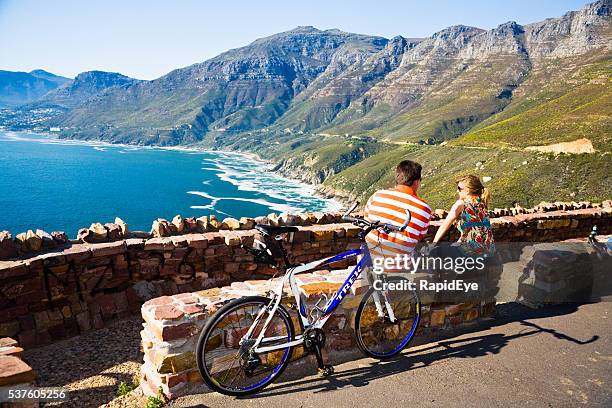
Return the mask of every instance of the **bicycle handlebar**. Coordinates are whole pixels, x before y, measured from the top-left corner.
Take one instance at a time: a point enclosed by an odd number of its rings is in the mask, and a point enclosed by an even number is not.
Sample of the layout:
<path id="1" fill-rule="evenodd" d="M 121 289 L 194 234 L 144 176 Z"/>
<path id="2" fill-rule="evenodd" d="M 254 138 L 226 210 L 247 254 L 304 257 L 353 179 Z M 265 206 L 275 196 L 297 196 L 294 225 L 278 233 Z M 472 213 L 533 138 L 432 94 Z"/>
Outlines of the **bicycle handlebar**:
<path id="1" fill-rule="evenodd" d="M 344 213 L 342 218 L 349 217 L 350 214 L 356 209 L 359 204 L 359 202 L 357 201 Z"/>
<path id="2" fill-rule="evenodd" d="M 343 215 L 342 219 L 362 228 L 364 228 L 364 232 L 367 233 L 374 229 L 381 229 L 384 233 L 395 232 L 402 232 L 406 229 L 409 224 L 411 220 L 411 212 L 407 209 L 405 210 L 407 218 L 403 225 L 400 227 L 390 224 L 386 223 L 382 223 L 379 221 L 369 221 L 363 218 L 354 217 L 350 215 L 356 208 L 360 202 L 355 202 Z"/>

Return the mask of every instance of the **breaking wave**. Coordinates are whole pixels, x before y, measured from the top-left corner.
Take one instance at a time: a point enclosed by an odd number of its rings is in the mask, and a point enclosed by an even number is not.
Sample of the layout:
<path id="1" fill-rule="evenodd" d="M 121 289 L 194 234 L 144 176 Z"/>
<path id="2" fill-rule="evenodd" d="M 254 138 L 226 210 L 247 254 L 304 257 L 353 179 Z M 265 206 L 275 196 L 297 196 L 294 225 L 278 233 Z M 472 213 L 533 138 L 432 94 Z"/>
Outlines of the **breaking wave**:
<path id="1" fill-rule="evenodd" d="M 215 152 L 213 157 L 204 157 L 202 161 L 204 171 L 214 171 L 220 180 L 234 185 L 237 190 L 251 193 L 256 198 L 234 197 L 220 197 L 201 191 L 188 191 L 188 193 L 211 201 L 206 205 L 194 205 L 190 208 L 199 209 L 207 209 L 219 212 L 217 204 L 222 201 L 236 201 L 253 203 L 268 207 L 273 212 L 335 211 L 340 209 L 340 204 L 333 200 L 316 197 L 312 186 L 298 181 L 288 179 L 272 172 L 267 164 L 242 154 L 225 152 Z M 209 179 L 202 184 L 211 184 Z"/>

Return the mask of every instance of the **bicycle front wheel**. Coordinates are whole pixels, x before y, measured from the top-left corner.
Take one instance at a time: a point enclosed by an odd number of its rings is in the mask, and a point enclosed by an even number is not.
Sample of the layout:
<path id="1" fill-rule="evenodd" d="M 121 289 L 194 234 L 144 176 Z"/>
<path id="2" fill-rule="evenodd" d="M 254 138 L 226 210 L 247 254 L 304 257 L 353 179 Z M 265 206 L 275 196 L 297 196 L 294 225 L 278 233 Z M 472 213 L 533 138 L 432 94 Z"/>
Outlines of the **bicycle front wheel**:
<path id="1" fill-rule="evenodd" d="M 268 307 L 271 299 L 257 296 L 238 299 L 227 304 L 213 315 L 200 334 L 196 349 L 196 358 L 200 374 L 210 388 L 223 394 L 235 396 L 252 394 L 264 388 L 278 377 L 289 363 L 292 348 L 288 346 L 263 353 L 254 353 L 252 349 L 255 341 L 263 329 L 269 314 L 267 310 L 255 321 L 260 312 Z M 292 321 L 286 309 L 279 305 L 266 329 L 261 346 L 285 345 L 294 338 L 294 329 Z M 246 335 L 253 325 L 251 335 Z"/>
<path id="2" fill-rule="evenodd" d="M 416 291 L 401 289 L 407 287 L 408 279 L 399 277 L 384 277 L 383 282 L 395 284 L 397 289 L 376 290 L 372 287 L 365 294 L 357 310 L 355 318 L 355 328 L 357 344 L 366 355 L 373 358 L 382 359 L 390 358 L 398 354 L 407 346 L 414 336 L 420 319 L 420 303 Z M 392 320 L 385 303 L 385 297 L 391 307 L 395 319 Z M 376 306 L 377 297 L 382 308 L 382 317 Z"/>

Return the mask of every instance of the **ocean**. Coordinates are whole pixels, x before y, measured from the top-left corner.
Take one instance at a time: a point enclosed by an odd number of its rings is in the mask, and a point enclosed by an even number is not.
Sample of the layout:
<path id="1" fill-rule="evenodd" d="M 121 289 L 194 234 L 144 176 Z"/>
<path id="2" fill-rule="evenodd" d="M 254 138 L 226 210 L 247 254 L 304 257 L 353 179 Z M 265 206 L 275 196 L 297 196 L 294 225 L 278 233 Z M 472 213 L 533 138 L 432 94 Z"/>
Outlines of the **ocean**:
<path id="1" fill-rule="evenodd" d="M 291 180 L 269 171 L 269 165 L 248 156 L 234 153 L 184 150 L 91 143 L 62 140 L 45 135 L 19 132 L 0 131 L 0 230 L 9 230 L 15 235 L 28 229 L 42 229 L 46 231 L 64 231 L 73 239 L 79 228 L 88 227 L 92 222 L 111 223 L 117 216 L 123 219 L 131 230 L 150 231 L 153 220 L 160 218 L 172 219 L 177 213 L 187 217 L 215 214 L 218 218 L 267 215 L 271 212 L 286 212 L 339 210 L 339 203 L 314 196 L 312 186 Z"/>

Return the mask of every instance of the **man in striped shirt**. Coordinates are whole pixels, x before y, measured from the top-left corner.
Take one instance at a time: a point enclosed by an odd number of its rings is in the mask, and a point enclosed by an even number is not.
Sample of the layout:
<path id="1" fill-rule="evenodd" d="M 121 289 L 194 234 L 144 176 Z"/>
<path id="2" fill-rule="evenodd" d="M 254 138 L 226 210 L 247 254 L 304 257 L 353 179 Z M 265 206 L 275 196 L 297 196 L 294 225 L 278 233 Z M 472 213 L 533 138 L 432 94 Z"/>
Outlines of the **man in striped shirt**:
<path id="1" fill-rule="evenodd" d="M 421 184 L 421 174 L 422 166 L 414 161 L 406 160 L 399 163 L 396 168 L 396 186 L 390 189 L 377 191 L 369 199 L 365 208 L 365 218 L 371 221 L 379 221 L 401 227 L 407 219 L 406 209 L 412 214 L 410 222 L 403 232 L 393 232 L 389 234 L 373 229 L 365 238 L 372 257 L 396 258 L 398 254 L 412 256 L 417 244 L 427 233 L 432 212 L 431 208 L 423 200 L 417 196 L 417 191 Z"/>

